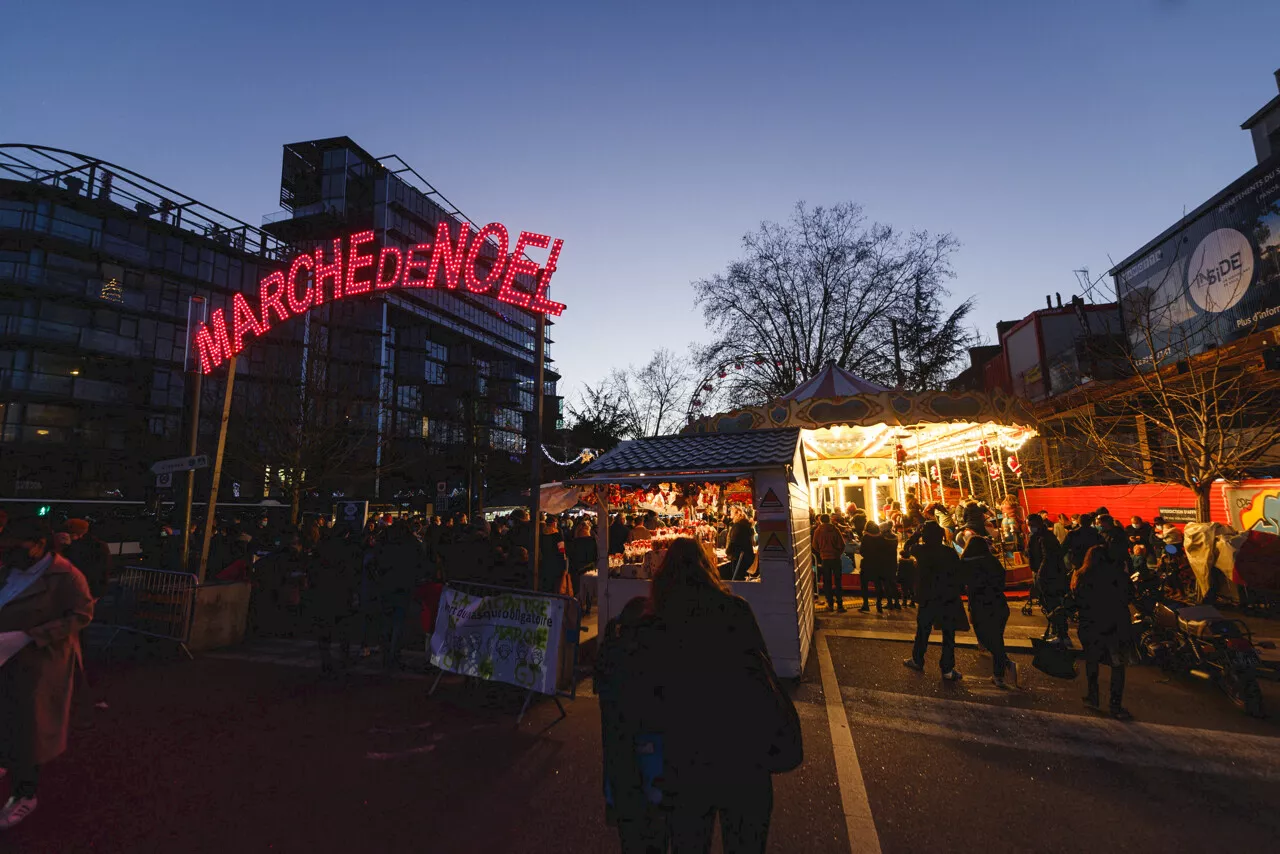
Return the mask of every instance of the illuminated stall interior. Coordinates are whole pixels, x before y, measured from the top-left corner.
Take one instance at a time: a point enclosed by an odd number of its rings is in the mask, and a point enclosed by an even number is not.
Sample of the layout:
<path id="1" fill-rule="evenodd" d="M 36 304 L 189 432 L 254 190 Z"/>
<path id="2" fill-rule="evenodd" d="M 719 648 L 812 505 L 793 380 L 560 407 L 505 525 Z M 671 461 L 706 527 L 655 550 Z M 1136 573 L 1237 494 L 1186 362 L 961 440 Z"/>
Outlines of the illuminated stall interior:
<path id="1" fill-rule="evenodd" d="M 787 426 L 800 427 L 809 480 L 811 508 L 820 513 L 857 506 L 873 521 L 881 522 L 881 510 L 890 500 L 905 503 L 910 490 L 925 504 L 938 500 L 952 506 L 967 495 L 994 506 L 1020 486 L 1018 452 L 1027 440 L 1037 435 L 1032 418 L 1021 400 L 1002 393 L 898 391 L 871 383 L 830 364 L 816 376 L 764 406 L 749 407 L 698 419 L 685 432 L 727 432 Z"/>

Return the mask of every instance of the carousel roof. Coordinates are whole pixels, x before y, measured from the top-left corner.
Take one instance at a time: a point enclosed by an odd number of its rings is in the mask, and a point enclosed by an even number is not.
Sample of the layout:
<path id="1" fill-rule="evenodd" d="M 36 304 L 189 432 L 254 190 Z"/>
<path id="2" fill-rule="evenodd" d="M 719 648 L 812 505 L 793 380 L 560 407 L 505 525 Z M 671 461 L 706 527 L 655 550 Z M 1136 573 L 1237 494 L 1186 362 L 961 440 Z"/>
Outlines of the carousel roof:
<path id="1" fill-rule="evenodd" d="M 794 460 L 800 440 L 800 430 L 793 428 L 759 430 L 743 433 L 714 433 L 702 435 L 683 434 L 625 441 L 593 461 L 568 482 L 612 474 L 666 474 L 750 470 L 789 464 Z"/>
<path id="2" fill-rule="evenodd" d="M 834 364 L 830 361 L 819 373 L 778 399 L 785 401 L 804 401 L 817 398 L 845 397 L 863 394 L 873 394 L 890 391 L 888 388 L 866 380 Z"/>

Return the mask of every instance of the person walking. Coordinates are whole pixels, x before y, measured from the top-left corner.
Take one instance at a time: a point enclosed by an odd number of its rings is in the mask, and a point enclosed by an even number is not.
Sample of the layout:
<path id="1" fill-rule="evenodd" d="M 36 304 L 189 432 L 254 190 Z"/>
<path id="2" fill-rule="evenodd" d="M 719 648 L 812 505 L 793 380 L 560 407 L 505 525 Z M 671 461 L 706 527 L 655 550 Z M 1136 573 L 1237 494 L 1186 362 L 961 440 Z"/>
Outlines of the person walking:
<path id="1" fill-rule="evenodd" d="M 1007 655 L 1004 634 L 1010 612 L 1005 595 L 1005 569 L 990 551 L 989 541 L 982 537 L 972 537 L 965 547 L 962 557 L 962 567 L 967 586 L 970 620 L 979 644 L 991 653 L 993 670 L 992 682 L 999 688 L 1006 687 L 1005 678 L 1007 674 L 1014 686 L 1018 688 L 1018 673 L 1016 665 Z"/>
<path id="2" fill-rule="evenodd" d="M 1078 526 L 1069 532 L 1063 543 L 1072 571 L 1078 570 L 1083 564 L 1087 552 L 1095 546 L 1105 545 L 1105 540 L 1094 526 L 1094 516 L 1088 513 L 1080 514 Z"/>
<path id="3" fill-rule="evenodd" d="M 957 629 L 968 628 L 961 597 L 963 584 L 959 557 L 953 548 L 945 544 L 943 529 L 934 520 L 924 523 L 919 535 L 920 541 L 911 550 L 916 563 L 918 576 L 917 591 L 917 629 L 911 658 L 904 660 L 904 667 L 923 672 L 930 634 L 935 627 L 941 631 L 942 645 L 940 665 L 943 680 L 958 681 L 963 677 L 955 668 L 955 634 Z"/>
<path id="4" fill-rule="evenodd" d="M 68 541 L 60 553 L 80 571 L 85 578 L 95 599 L 101 598 L 105 593 L 109 584 L 112 560 L 109 548 L 106 543 L 92 535 L 90 523 L 85 519 L 72 518 L 63 523 L 62 532 Z"/>
<path id="5" fill-rule="evenodd" d="M 896 566 L 896 539 L 891 541 L 892 533 L 886 537 L 882 535 L 879 526 L 874 522 L 867 522 L 860 545 L 861 565 L 860 585 L 863 602 L 859 610 L 863 612 L 869 612 L 868 585 L 873 583 L 875 587 L 877 613 L 882 613 L 886 584 L 892 584 Z M 894 599 L 891 594 L 889 598 L 892 609 Z"/>
<path id="6" fill-rule="evenodd" d="M 1100 707 L 1099 670 L 1102 663 L 1111 667 L 1109 712 L 1118 720 L 1132 720 L 1132 715 L 1122 706 L 1126 674 L 1125 653 L 1131 640 L 1128 604 L 1133 595 L 1128 573 L 1108 555 L 1106 546 L 1100 545 L 1090 548 L 1081 567 L 1074 575 L 1071 584 L 1079 611 L 1079 625 L 1078 632 L 1085 657 L 1088 692 L 1084 699 L 1085 704 L 1096 709 Z"/>
<path id="7" fill-rule="evenodd" d="M 602 657 L 612 662 L 600 704 L 606 741 L 606 783 L 616 803 L 651 804 L 657 799 L 662 809 L 649 812 L 640 832 L 623 838 L 624 853 L 672 850 L 672 854 L 708 853 L 718 820 L 725 852 L 756 854 L 765 851 L 773 806 L 773 789 L 756 701 L 761 695 L 761 679 L 773 678 L 759 624 L 747 602 L 729 591 L 704 551 L 691 537 L 675 539 L 653 578 L 648 602 L 634 600 L 623 610 L 631 625 L 629 649 L 620 657 L 607 630 Z M 647 752 L 648 772 L 641 768 L 637 748 L 641 743 L 654 746 Z"/>
<path id="8" fill-rule="evenodd" d="M 552 515 L 548 515 L 544 522 L 539 546 L 541 554 L 539 588 L 542 592 L 556 594 L 560 592 L 567 566 L 565 541 L 559 527 L 558 519 Z"/>
<path id="9" fill-rule="evenodd" d="M 80 633 L 93 619 L 94 600 L 84 575 L 65 558 L 54 554 L 52 530 L 39 519 L 20 520 L 7 527 L 0 542 L 0 634 L 15 633 L 26 636 L 22 646 L 6 660 L 0 660 L 0 770 L 0 777 L 11 777 L 11 796 L 0 811 L 0 830 L 8 830 L 25 820 L 36 808 L 40 768 L 65 751 L 77 670 L 81 661 Z"/>
<path id="10" fill-rule="evenodd" d="M 829 610 L 834 609 L 844 613 L 842 582 L 842 556 L 845 545 L 845 539 L 828 514 L 823 514 L 818 517 L 818 522 L 813 533 L 813 547 L 818 556 L 821 582 Z"/>
<path id="11" fill-rule="evenodd" d="M 1048 617 L 1047 635 L 1051 635 L 1055 641 L 1063 645 L 1069 645 L 1068 624 L 1066 597 L 1069 587 L 1069 579 L 1063 560 L 1063 549 L 1055 534 L 1048 529 L 1041 517 L 1033 516 L 1028 519 L 1029 532 L 1028 553 L 1030 565 L 1042 605 Z"/>

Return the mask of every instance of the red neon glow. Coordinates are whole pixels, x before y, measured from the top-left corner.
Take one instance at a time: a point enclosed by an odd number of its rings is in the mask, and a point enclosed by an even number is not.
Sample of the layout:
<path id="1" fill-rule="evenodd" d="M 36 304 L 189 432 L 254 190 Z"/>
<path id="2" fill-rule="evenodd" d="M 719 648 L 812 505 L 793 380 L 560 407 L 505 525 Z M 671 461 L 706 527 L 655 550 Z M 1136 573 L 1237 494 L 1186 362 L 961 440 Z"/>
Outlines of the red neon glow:
<path id="1" fill-rule="evenodd" d="M 424 256 L 432 250 L 434 244 L 428 243 L 420 243 L 405 251 L 404 278 L 401 286 L 406 288 L 417 287 L 431 287 L 435 284 L 424 276 L 413 276 L 414 270 L 427 270 L 432 263 L 427 256 L 419 259 L 413 256 L 420 253 Z"/>
<path id="2" fill-rule="evenodd" d="M 367 230 L 333 241 L 331 259 L 326 262 L 326 246 L 296 255 L 286 271 L 274 271 L 259 281 L 257 313 L 241 292 L 232 295 L 230 335 L 224 307 L 211 311 L 209 322 L 198 327 L 193 338 L 202 373 L 209 373 L 245 348 L 245 336 L 261 336 L 271 329 L 273 321 L 283 322 L 325 302 L 325 285 L 328 281 L 332 300 L 390 288 L 434 288 L 438 286 L 456 290 L 460 283 L 472 294 L 491 293 L 497 285 L 496 300 L 558 317 L 566 306 L 549 300 L 546 296 L 564 241 L 533 232 L 520 232 L 513 251 L 506 253 L 510 234 L 504 225 L 492 222 L 478 231 L 472 240 L 470 223 L 459 223 L 456 240 L 451 233 L 450 220 L 438 224 L 435 243 L 421 243 L 403 251 L 395 247 L 382 247 L 374 252 L 375 233 Z M 477 275 L 476 263 L 488 238 L 494 238 L 497 257 L 482 280 Z M 551 247 L 546 265 L 541 267 L 524 257 L 526 249 Z M 531 291 L 516 283 L 519 277 L 534 284 Z"/>
<path id="3" fill-rule="evenodd" d="M 286 282 L 284 273 L 278 271 L 269 275 L 260 282 L 259 299 L 262 315 L 261 319 L 264 330 L 269 330 L 271 326 L 271 314 L 273 309 L 281 322 L 288 320 L 291 315 L 286 309 L 283 303 L 286 289 Z"/>
<path id="4" fill-rule="evenodd" d="M 499 223 L 488 223 L 478 232 L 466 254 L 466 259 L 463 267 L 465 284 L 468 291 L 474 293 L 486 293 L 502 278 L 503 268 L 506 262 L 509 245 L 509 234 L 505 226 Z M 500 246 L 492 266 L 484 280 L 477 279 L 476 264 L 481 249 L 485 246 L 487 239 L 492 236 L 497 239 Z"/>
<path id="5" fill-rule="evenodd" d="M 296 293 L 299 272 L 304 268 L 309 272 L 314 270 L 314 260 L 310 254 L 299 254 L 291 263 L 287 279 L 286 296 L 289 309 L 296 315 L 304 312 L 311 306 L 313 293 L 309 283 L 304 282 L 303 298 L 299 298 Z"/>
<path id="6" fill-rule="evenodd" d="M 266 329 L 258 320 L 241 292 L 233 295 L 232 305 L 231 343 L 234 354 L 242 351 L 244 347 L 244 335 L 249 334 L 260 336 L 265 333 Z"/>
<path id="7" fill-rule="evenodd" d="M 324 247 L 317 248 L 314 253 L 315 259 L 313 295 L 312 296 L 313 305 L 318 306 L 325 302 L 324 283 L 327 279 L 332 281 L 332 295 L 335 300 L 342 297 L 343 279 L 343 262 L 342 241 L 339 237 L 333 241 L 333 261 L 328 264 L 324 263 Z"/>
<path id="8" fill-rule="evenodd" d="M 464 222 L 459 224 L 459 233 L 456 244 L 451 244 L 448 221 L 439 223 L 433 249 L 428 275 L 428 287 L 434 287 L 437 280 L 438 271 L 443 270 L 445 286 L 452 290 L 457 288 L 466 245 L 470 232 L 470 223 Z"/>
<path id="9" fill-rule="evenodd" d="M 383 247 L 379 253 L 375 274 L 374 289 L 385 289 L 390 288 L 398 284 L 404 264 L 404 255 L 399 249 L 392 247 Z M 389 257 L 394 257 L 395 263 L 394 271 L 388 279 L 383 279 L 382 275 L 386 268 L 386 262 Z"/>
<path id="10" fill-rule="evenodd" d="M 511 255 L 501 286 L 496 298 L 501 301 L 526 308 L 530 306 L 531 294 L 515 287 L 516 276 L 522 274 L 536 276 L 538 269 L 536 264 L 524 257 L 525 251 L 527 247 L 546 248 L 550 243 L 550 236 L 529 232 L 521 232 L 518 237 L 515 248 Z"/>
<path id="11" fill-rule="evenodd" d="M 372 284 L 372 277 L 357 281 L 357 273 L 366 268 L 372 268 L 376 262 L 373 254 L 361 255 L 360 251 L 363 244 L 372 243 L 375 237 L 374 232 L 369 229 L 350 236 L 347 270 L 346 284 L 343 290 L 343 296 L 369 292 Z"/>

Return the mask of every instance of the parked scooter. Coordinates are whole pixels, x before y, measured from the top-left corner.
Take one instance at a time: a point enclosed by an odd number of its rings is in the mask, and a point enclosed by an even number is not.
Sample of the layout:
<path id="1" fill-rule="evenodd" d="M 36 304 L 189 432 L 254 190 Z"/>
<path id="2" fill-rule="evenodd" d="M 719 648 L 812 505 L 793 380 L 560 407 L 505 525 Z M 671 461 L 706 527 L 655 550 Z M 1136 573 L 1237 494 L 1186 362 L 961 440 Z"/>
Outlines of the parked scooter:
<path id="1" fill-rule="evenodd" d="M 1213 680 L 1235 705 L 1255 717 L 1263 717 L 1265 713 L 1257 672 L 1260 661 L 1249 629 L 1243 621 L 1227 618 L 1211 606 L 1185 606 L 1164 596 L 1165 579 L 1159 576 L 1145 577 L 1134 574 L 1135 598 L 1131 610 L 1139 655 L 1168 671 L 1201 674 Z"/>

